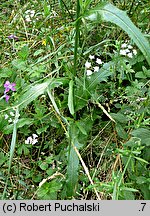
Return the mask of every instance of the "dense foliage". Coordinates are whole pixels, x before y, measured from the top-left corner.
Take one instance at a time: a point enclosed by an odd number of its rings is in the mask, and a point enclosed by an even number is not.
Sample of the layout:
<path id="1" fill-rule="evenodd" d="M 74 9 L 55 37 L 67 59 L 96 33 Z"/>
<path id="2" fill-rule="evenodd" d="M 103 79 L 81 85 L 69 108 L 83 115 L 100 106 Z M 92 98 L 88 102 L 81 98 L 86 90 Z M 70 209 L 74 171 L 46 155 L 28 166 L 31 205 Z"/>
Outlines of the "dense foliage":
<path id="1" fill-rule="evenodd" d="M 150 46 L 149 42 L 150 26 L 149 20 L 150 6 L 149 0 L 139 1 L 140 0 L 128 1 L 123 0 L 113 1 L 83 0 L 69 0 L 32 0 L 28 1 L 24 0 L 6 1 L 2 0 L 0 4 L 1 8 L 1 21 L 0 25 L 1 41 L 0 98 L 0 181 L 1 185 L 0 192 L 1 199 L 105 199 L 123 200 L 150 199 L 150 174 L 149 170 L 150 154 L 150 54 Z"/>

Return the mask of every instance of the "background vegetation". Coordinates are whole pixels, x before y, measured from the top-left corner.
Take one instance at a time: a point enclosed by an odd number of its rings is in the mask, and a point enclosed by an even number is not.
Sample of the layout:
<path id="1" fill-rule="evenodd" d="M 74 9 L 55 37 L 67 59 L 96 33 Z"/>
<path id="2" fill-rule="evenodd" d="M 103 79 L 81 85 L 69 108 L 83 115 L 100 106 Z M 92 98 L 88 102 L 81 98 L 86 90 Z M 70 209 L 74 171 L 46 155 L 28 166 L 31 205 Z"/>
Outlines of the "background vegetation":
<path id="1" fill-rule="evenodd" d="M 0 26 L 1 44 L 0 95 L 0 186 L 0 199 L 104 199 L 125 200 L 150 199 L 150 174 L 149 170 L 150 154 L 150 79 L 150 48 L 149 41 L 150 25 L 149 21 L 150 7 L 150 0 L 138 0 L 128 1 L 124 0 L 112 1 L 84 0 L 45 0 L 39 1 L 13 0 L 5 1 L 1 0 L 1 21 Z"/>

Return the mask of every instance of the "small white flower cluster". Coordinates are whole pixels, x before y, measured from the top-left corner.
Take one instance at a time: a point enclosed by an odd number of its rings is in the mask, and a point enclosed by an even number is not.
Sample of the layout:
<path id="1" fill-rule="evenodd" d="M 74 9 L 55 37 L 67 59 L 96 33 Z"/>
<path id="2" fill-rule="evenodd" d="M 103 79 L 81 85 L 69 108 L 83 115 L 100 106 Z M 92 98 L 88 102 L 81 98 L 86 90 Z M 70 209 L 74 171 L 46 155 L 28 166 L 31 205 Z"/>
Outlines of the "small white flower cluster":
<path id="1" fill-rule="evenodd" d="M 53 10 L 52 9 L 50 18 L 54 18 L 58 16 L 58 14 Z"/>
<path id="2" fill-rule="evenodd" d="M 12 116 L 13 117 L 16 115 L 11 111 L 9 114 L 11 115 L 5 114 L 4 117 L 7 121 L 8 120 L 9 123 L 13 122 Z"/>
<path id="3" fill-rule="evenodd" d="M 10 114 L 9 115 L 7 114 L 4 115 L 5 120 L 8 120 L 8 123 L 17 123 L 18 119 L 20 115 L 19 112 L 17 116 L 15 116 L 15 115 L 12 111 L 8 113 Z M 17 118 L 17 122 L 16 120 Z"/>
<path id="4" fill-rule="evenodd" d="M 92 64 L 90 61 L 86 61 L 85 65 L 86 71 L 87 76 L 89 76 L 93 74 L 91 73 L 98 72 L 100 68 L 100 65 L 104 64 L 103 63 L 101 59 L 100 58 L 96 58 L 96 61 L 93 63 L 96 63 L 93 67 Z M 89 55 L 89 59 L 92 61 L 95 60 L 95 56 L 93 55 Z"/>
<path id="5" fill-rule="evenodd" d="M 29 10 L 25 11 L 25 21 L 27 22 L 31 22 L 33 17 L 34 17 L 35 13 L 35 11 L 33 10 Z"/>
<path id="6" fill-rule="evenodd" d="M 32 144 L 33 145 L 37 143 L 38 142 L 37 137 L 38 139 L 38 135 L 34 134 L 31 134 L 33 135 L 29 137 L 25 140 L 25 144 Z"/>
<path id="7" fill-rule="evenodd" d="M 134 47 L 133 46 L 126 43 L 124 43 L 121 45 L 120 54 L 120 55 L 127 56 L 130 58 L 131 58 L 135 55 L 137 54 L 137 50 L 132 48 Z"/>

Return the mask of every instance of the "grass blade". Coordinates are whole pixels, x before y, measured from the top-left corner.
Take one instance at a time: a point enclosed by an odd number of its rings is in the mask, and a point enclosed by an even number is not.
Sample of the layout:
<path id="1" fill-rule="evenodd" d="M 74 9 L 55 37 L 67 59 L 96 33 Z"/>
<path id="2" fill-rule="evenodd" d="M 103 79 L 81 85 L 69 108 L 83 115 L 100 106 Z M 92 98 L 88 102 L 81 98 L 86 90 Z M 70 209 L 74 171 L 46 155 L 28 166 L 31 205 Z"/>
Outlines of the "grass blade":
<path id="1" fill-rule="evenodd" d="M 73 146 L 74 149 L 79 158 L 82 165 L 86 174 L 87 175 L 89 180 L 92 186 L 93 185 L 94 186 L 93 180 L 92 179 L 89 173 L 89 171 L 82 158 L 77 148 L 75 147 L 77 146 Z M 98 200 L 102 200 L 101 199 L 95 187 L 93 187 Z"/>
<path id="2" fill-rule="evenodd" d="M 40 95 L 44 93 L 45 89 L 47 88 L 50 83 L 50 80 L 47 81 L 40 84 L 37 84 L 33 86 L 32 85 L 28 87 L 28 90 L 21 96 L 19 100 L 15 105 L 16 106 L 18 106 L 20 110 L 27 106 L 30 103 L 34 100 Z"/>
<path id="3" fill-rule="evenodd" d="M 57 113 L 58 114 L 61 116 L 61 115 L 58 108 L 53 96 L 50 91 L 51 90 L 47 89 L 47 92 L 50 99 L 53 105 L 55 110 Z"/>
<path id="4" fill-rule="evenodd" d="M 74 115 L 74 105 L 73 92 L 73 87 L 74 83 L 72 79 L 69 84 L 69 91 L 68 100 L 68 104 L 69 110 L 72 115 Z"/>
<path id="5" fill-rule="evenodd" d="M 79 160 L 77 155 L 72 145 L 71 146 L 68 158 L 67 175 L 67 181 L 68 179 L 67 188 L 67 196 L 69 197 L 73 197 L 75 194 L 76 189 L 77 185 L 78 177 L 78 172 Z M 74 144 L 75 146 L 79 144 L 76 141 Z"/>
<path id="6" fill-rule="evenodd" d="M 10 178 L 10 172 L 13 158 L 14 154 L 14 152 L 16 144 L 17 128 L 17 124 L 19 116 L 19 110 L 17 106 L 16 110 L 14 122 L 13 132 L 12 137 L 10 149 L 10 155 L 8 169 L 8 175 L 6 181 L 5 187 L 3 192 L 3 196 L 2 199 L 5 199 L 6 192 L 9 176 Z"/>
<path id="7" fill-rule="evenodd" d="M 69 128 L 69 140 L 70 142 L 68 154 L 67 172 L 67 196 L 68 198 L 72 198 L 75 194 L 76 189 L 78 180 L 78 175 L 79 159 L 74 149 L 74 146 L 79 149 L 80 147 L 80 145 L 77 138 L 78 130 L 77 126 L 73 123 L 70 123 Z"/>

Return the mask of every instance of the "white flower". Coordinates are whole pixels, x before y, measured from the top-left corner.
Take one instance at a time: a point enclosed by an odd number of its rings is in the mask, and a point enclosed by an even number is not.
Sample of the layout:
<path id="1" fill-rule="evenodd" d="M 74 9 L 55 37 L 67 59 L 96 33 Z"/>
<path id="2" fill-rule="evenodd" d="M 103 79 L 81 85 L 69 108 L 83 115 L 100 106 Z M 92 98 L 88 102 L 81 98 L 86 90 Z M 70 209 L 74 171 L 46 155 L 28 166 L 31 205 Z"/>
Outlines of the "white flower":
<path id="1" fill-rule="evenodd" d="M 121 48 L 126 48 L 127 46 L 126 42 L 125 44 L 124 42 L 121 46 Z"/>
<path id="2" fill-rule="evenodd" d="M 35 11 L 33 10 L 30 11 L 30 16 L 33 17 L 35 13 Z"/>
<path id="3" fill-rule="evenodd" d="M 91 70 L 87 70 L 86 72 L 88 77 L 89 76 L 93 73 L 92 72 Z"/>
<path id="4" fill-rule="evenodd" d="M 28 137 L 26 141 L 25 139 L 25 144 L 32 144 L 32 137 Z"/>
<path id="5" fill-rule="evenodd" d="M 32 134 L 32 137 L 31 136 L 27 138 L 27 140 L 25 140 L 25 144 L 32 144 L 33 145 L 36 144 L 39 141 L 36 139 L 39 136 L 35 134 Z M 33 138 L 32 138 L 33 137 Z"/>
<path id="6" fill-rule="evenodd" d="M 25 14 L 30 14 L 28 15 L 34 16 L 35 12 L 35 10 L 29 10 L 25 11 Z"/>
<path id="7" fill-rule="evenodd" d="M 34 18 L 34 14 L 30 14 L 31 19 L 33 16 Z"/>
<path id="8" fill-rule="evenodd" d="M 11 117 L 12 116 L 15 116 L 13 112 L 10 112 Z"/>
<path id="9" fill-rule="evenodd" d="M 125 49 L 126 54 L 127 53 L 130 53 L 130 50 L 129 49 Z"/>
<path id="10" fill-rule="evenodd" d="M 132 49 L 133 47 L 134 46 L 128 45 L 128 49 Z"/>
<path id="11" fill-rule="evenodd" d="M 91 60 L 95 58 L 95 56 L 93 55 L 89 55 L 89 57 Z"/>
<path id="12" fill-rule="evenodd" d="M 87 61 L 86 60 L 85 66 L 86 68 L 90 68 L 91 67 L 91 63 Z"/>
<path id="13" fill-rule="evenodd" d="M 50 18 L 57 17 L 59 15 L 53 10 L 51 13 L 51 14 Z"/>
<path id="14" fill-rule="evenodd" d="M 29 15 L 28 14 L 25 18 L 26 22 L 31 22 L 31 19 Z"/>
<path id="15" fill-rule="evenodd" d="M 97 58 L 96 61 L 96 63 L 100 64 L 104 63 L 100 60 L 102 59 Z"/>
<path id="16" fill-rule="evenodd" d="M 126 55 L 126 51 L 124 50 L 120 50 L 120 55 Z"/>
<path id="17" fill-rule="evenodd" d="M 20 116 L 19 112 L 16 116 L 18 119 Z"/>
<path id="18" fill-rule="evenodd" d="M 28 10 L 25 12 L 26 16 L 25 14 L 25 19 L 27 22 L 31 22 L 32 21 L 31 18 L 33 18 L 35 14 L 35 11 L 33 10 Z"/>
<path id="19" fill-rule="evenodd" d="M 132 59 L 133 55 L 132 53 L 128 53 L 127 55 L 130 59 L 131 57 Z"/>
<path id="20" fill-rule="evenodd" d="M 15 124 L 18 122 L 18 119 L 17 119 L 12 122 Z"/>
<path id="21" fill-rule="evenodd" d="M 38 141 L 37 139 L 33 139 L 32 141 L 32 145 L 36 144 Z"/>
<path id="22" fill-rule="evenodd" d="M 7 119 L 8 119 L 9 115 L 8 117 L 8 114 L 5 114 L 4 118 Z"/>
<path id="23" fill-rule="evenodd" d="M 136 55 L 137 54 L 137 50 L 135 49 L 133 49 L 133 54 Z"/>
<path id="24" fill-rule="evenodd" d="M 35 138 L 37 138 L 39 136 L 35 134 L 32 134 L 33 138 L 32 143 L 33 145 L 39 141 Z"/>
<path id="25" fill-rule="evenodd" d="M 33 134 L 32 133 L 33 139 L 36 139 L 38 136 L 39 135 Z"/>
<path id="26" fill-rule="evenodd" d="M 11 117 L 8 121 L 10 124 L 12 121 Z"/>
<path id="27" fill-rule="evenodd" d="M 99 71 L 99 67 L 98 66 L 94 66 L 96 67 L 92 67 L 94 68 L 94 72 L 98 72 Z"/>
<path id="28" fill-rule="evenodd" d="M 25 11 L 25 15 L 26 14 L 30 13 L 30 10 L 26 10 L 28 11 Z"/>

